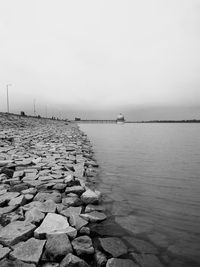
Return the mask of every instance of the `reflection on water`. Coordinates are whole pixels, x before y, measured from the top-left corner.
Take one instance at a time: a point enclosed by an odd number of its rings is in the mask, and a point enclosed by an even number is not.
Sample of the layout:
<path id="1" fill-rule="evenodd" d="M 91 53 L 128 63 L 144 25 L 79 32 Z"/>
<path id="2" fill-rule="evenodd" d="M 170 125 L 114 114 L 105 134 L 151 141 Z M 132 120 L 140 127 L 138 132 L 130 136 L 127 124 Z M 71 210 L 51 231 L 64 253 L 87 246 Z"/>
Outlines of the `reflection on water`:
<path id="1" fill-rule="evenodd" d="M 97 160 L 101 167 L 99 190 L 101 190 L 106 196 L 105 201 L 112 203 L 110 212 L 116 217 L 116 221 L 134 234 L 145 234 L 146 238 L 159 247 L 164 248 L 168 254 L 189 258 L 200 262 L 200 192 L 200 124 L 126 124 L 122 125 L 108 124 L 88 124 L 79 126 L 86 133 L 92 142 Z"/>

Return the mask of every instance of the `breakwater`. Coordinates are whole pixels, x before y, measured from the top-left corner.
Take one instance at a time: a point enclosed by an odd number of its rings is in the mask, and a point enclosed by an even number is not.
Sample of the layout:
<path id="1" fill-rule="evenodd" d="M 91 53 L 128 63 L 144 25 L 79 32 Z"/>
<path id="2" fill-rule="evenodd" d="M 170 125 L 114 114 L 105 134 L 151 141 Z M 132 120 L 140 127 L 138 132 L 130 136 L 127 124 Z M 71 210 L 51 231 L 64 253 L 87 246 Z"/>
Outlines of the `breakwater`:
<path id="1" fill-rule="evenodd" d="M 98 230 L 103 230 L 102 221 L 106 221 L 107 217 L 105 209 L 101 204 L 101 193 L 95 189 L 95 183 L 98 172 L 98 165 L 94 159 L 91 145 L 85 134 L 80 131 L 76 124 L 69 124 L 65 122 L 42 119 L 21 117 L 12 115 L 0 114 L 0 266 L 30 267 L 39 266 L 57 266 L 61 267 L 70 266 L 134 266 L 134 262 L 126 257 L 118 258 L 129 253 L 127 247 L 121 239 L 114 237 L 108 237 L 109 233 L 98 234 Z"/>

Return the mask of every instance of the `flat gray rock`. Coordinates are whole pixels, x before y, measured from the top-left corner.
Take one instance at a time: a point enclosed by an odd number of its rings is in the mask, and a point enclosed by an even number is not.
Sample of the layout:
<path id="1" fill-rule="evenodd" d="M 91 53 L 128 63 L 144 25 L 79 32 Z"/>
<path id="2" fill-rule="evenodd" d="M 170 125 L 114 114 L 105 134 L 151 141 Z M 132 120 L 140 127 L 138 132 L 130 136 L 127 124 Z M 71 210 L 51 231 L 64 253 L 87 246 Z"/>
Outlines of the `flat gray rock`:
<path id="1" fill-rule="evenodd" d="M 43 248 L 46 242 L 46 240 L 38 240 L 34 238 L 32 238 L 28 240 L 29 241 L 19 243 L 10 254 L 12 258 L 13 257 L 15 259 L 21 260 L 21 261 L 29 263 L 33 263 L 37 264 L 39 261 L 43 251 Z"/>
<path id="2" fill-rule="evenodd" d="M 73 206 L 74 207 L 80 206 L 82 203 L 79 197 L 77 196 L 70 196 L 72 197 L 67 197 L 62 199 L 62 204 L 66 206 L 67 207 Z"/>
<path id="3" fill-rule="evenodd" d="M 37 238 L 42 238 L 49 234 L 57 234 L 66 233 L 69 226 L 69 224 L 66 217 L 56 214 L 52 213 L 48 213 L 42 223 L 34 232 L 34 236 Z"/>
<path id="4" fill-rule="evenodd" d="M 121 239 L 120 239 L 116 237 L 109 237 L 107 238 L 99 238 L 99 239 L 101 246 L 104 250 L 105 251 L 112 255 L 114 257 L 118 257 L 127 253 L 128 251 L 126 246 Z"/>
<path id="5" fill-rule="evenodd" d="M 81 229 L 82 227 L 87 225 L 88 223 L 88 221 L 82 218 L 77 214 L 73 214 L 73 212 L 70 216 L 69 222 L 71 226 L 75 227 L 77 230 Z"/>
<path id="6" fill-rule="evenodd" d="M 147 267 L 164 267 L 160 261 L 155 255 L 149 254 L 137 254 L 131 253 L 132 256 L 135 262 L 136 262 L 140 265 L 138 266 Z"/>
<path id="7" fill-rule="evenodd" d="M 24 221 L 16 221 L 12 222 L 6 226 L 0 229 L 0 241 L 1 243 L 9 246 L 19 243 L 20 241 L 27 240 L 32 234 L 35 228 L 36 228 L 34 224 L 28 223 Z"/>
<path id="8" fill-rule="evenodd" d="M 10 252 L 11 251 L 10 248 L 6 247 L 3 247 L 0 243 L 0 260 L 7 256 Z"/>

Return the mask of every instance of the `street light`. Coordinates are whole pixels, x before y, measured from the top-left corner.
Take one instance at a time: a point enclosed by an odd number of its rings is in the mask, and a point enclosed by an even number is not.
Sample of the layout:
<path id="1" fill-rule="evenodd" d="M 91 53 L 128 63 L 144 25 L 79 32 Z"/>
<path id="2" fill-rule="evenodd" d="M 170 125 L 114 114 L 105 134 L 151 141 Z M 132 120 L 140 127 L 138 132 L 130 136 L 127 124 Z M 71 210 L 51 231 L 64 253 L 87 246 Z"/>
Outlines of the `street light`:
<path id="1" fill-rule="evenodd" d="M 9 113 L 9 95 L 8 90 L 9 86 L 13 85 L 12 84 L 8 84 L 6 85 L 7 91 L 7 113 Z"/>

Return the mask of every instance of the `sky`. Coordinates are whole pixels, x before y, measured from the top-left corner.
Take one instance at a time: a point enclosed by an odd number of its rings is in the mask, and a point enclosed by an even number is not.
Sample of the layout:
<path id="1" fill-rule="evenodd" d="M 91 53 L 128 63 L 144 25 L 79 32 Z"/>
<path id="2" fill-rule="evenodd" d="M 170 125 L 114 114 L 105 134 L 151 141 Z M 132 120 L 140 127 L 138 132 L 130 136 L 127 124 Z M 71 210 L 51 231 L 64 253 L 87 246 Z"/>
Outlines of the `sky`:
<path id="1" fill-rule="evenodd" d="M 122 112 L 128 120 L 169 119 L 181 119 L 200 118 L 200 0 L 195 0 L 77 0 L 0 0 L 0 111 L 7 111 L 6 87 L 8 83 L 10 112 L 18 113 L 23 110 L 27 114 L 33 114 L 35 101 L 36 114 L 66 118 L 79 117 L 93 119 L 115 119 L 117 114 Z"/>

